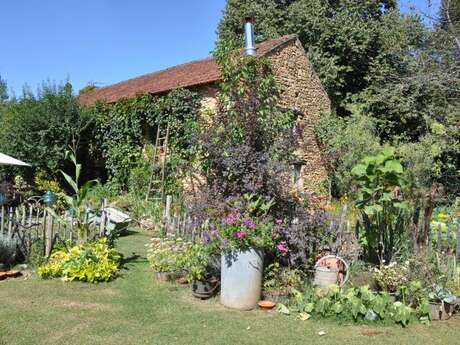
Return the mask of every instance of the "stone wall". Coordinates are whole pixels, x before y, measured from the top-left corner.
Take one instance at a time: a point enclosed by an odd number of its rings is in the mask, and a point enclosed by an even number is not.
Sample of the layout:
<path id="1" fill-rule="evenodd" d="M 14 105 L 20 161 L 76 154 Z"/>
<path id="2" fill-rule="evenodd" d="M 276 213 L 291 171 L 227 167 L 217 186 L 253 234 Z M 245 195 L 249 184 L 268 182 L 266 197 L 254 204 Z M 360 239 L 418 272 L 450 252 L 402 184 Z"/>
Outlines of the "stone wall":
<path id="1" fill-rule="evenodd" d="M 297 127 L 301 134 L 297 149 L 298 162 L 293 169 L 293 176 L 296 175 L 297 181 L 293 185 L 296 189 L 325 195 L 324 184 L 327 179 L 327 173 L 320 149 L 315 137 L 314 129 L 322 113 L 330 112 L 330 101 L 318 77 L 312 67 L 299 40 L 295 39 L 287 42 L 275 49 L 267 55 L 272 65 L 273 70 L 281 95 L 280 106 L 287 109 L 297 110 L 300 115 L 298 121 Z M 197 89 L 202 95 L 202 106 L 203 122 L 207 123 L 212 119 L 208 118 L 216 108 L 217 104 L 216 98 L 217 86 L 208 85 Z"/>
<path id="2" fill-rule="evenodd" d="M 281 96 L 281 107 L 298 110 L 300 114 L 298 121 L 298 127 L 301 134 L 301 138 L 298 144 L 297 153 L 299 160 L 297 167 L 300 173 L 298 187 L 307 191 L 325 194 L 324 186 L 328 176 L 324 160 L 314 133 L 315 127 L 318 123 L 321 115 L 331 111 L 331 105 L 327 94 L 307 57 L 305 52 L 299 40 L 295 39 L 287 42 L 270 53 L 268 57 L 271 62 L 274 75 L 277 81 Z"/>

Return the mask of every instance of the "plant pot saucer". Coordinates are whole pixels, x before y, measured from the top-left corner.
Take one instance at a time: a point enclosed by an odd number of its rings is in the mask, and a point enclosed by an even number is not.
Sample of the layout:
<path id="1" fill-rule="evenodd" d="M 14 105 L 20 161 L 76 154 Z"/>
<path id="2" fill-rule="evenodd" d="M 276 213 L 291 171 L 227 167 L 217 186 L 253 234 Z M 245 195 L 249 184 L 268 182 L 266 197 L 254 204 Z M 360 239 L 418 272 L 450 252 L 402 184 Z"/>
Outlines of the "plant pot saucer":
<path id="1" fill-rule="evenodd" d="M 21 272 L 19 271 L 3 271 L 5 272 L 0 272 L 0 280 L 3 280 L 7 278 L 13 278 L 17 277 L 21 275 Z"/>
<path id="2" fill-rule="evenodd" d="M 182 285 L 186 285 L 190 282 L 186 279 L 188 278 L 182 277 L 180 277 L 175 280 L 177 284 Z"/>
<path id="3" fill-rule="evenodd" d="M 268 300 L 262 300 L 258 302 L 258 306 L 263 310 L 269 310 L 273 309 L 276 305 L 276 303 L 272 301 Z"/>

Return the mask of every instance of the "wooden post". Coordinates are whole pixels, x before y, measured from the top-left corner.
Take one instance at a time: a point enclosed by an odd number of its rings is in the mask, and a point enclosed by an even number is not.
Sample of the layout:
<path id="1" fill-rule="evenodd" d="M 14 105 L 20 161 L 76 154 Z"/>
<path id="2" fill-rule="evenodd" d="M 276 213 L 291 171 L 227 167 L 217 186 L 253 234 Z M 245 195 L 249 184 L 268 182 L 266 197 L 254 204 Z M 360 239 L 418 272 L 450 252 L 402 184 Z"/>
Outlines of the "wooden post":
<path id="1" fill-rule="evenodd" d="M 22 216 L 21 224 L 24 226 L 26 225 L 26 208 L 24 204 L 23 204 L 21 208 Z"/>
<path id="2" fill-rule="evenodd" d="M 0 228 L 0 234 L 2 234 L 3 236 L 4 230 L 4 223 L 5 213 L 5 209 L 3 205 L 1 207 L 1 211 Z"/>
<path id="3" fill-rule="evenodd" d="M 43 212 L 42 224 L 40 224 L 42 232 L 42 238 L 44 243 L 45 243 L 43 255 L 46 255 L 46 236 L 47 214 L 46 209 L 44 209 Z M 37 219 L 38 221 L 38 217 L 37 215 Z"/>
<path id="4" fill-rule="evenodd" d="M 106 200 L 107 199 L 103 198 L 101 200 L 101 217 L 99 229 L 99 236 L 101 237 L 105 235 L 106 218 L 107 218 L 106 212 L 105 207 L 106 209 Z"/>
<path id="5" fill-rule="evenodd" d="M 456 248 L 456 256 L 459 260 L 460 258 L 460 224 L 457 225 L 456 241 L 457 239 Z"/>
<path id="6" fill-rule="evenodd" d="M 448 223 L 447 225 L 446 223 L 447 229 L 447 235 L 446 233 L 447 241 L 447 247 L 446 252 L 450 254 L 454 251 L 453 250 L 451 247 L 451 228 Z"/>
<path id="7" fill-rule="evenodd" d="M 30 206 L 29 204 L 29 209 L 28 224 L 29 228 L 32 224 L 32 220 L 33 208 L 32 203 Z"/>
<path id="8" fill-rule="evenodd" d="M 50 256 L 52 248 L 53 232 L 53 218 L 51 214 L 47 214 L 45 220 L 46 227 L 45 238 L 45 256 L 48 257 Z"/>
<path id="9" fill-rule="evenodd" d="M 431 257 L 433 244 L 432 241 L 432 233 L 431 228 L 428 234 L 428 243 L 427 248 L 429 257 Z"/>
<path id="10" fill-rule="evenodd" d="M 88 240 L 88 227 L 89 213 L 85 211 L 85 216 L 83 226 L 83 242 L 87 242 Z"/>
<path id="11" fill-rule="evenodd" d="M 70 230 L 69 239 L 71 243 L 72 245 L 73 243 L 72 244 L 73 238 L 73 216 L 71 216 L 70 219 Z"/>
<path id="12" fill-rule="evenodd" d="M 167 195 L 166 198 L 166 203 L 164 213 L 164 222 L 165 226 L 166 234 L 169 233 L 170 222 L 171 212 L 172 197 L 171 195 Z"/>
<path id="13" fill-rule="evenodd" d="M 437 246 L 436 248 L 438 253 L 441 253 L 442 251 L 442 227 L 440 223 L 438 227 L 437 242 Z"/>
<path id="14" fill-rule="evenodd" d="M 13 208 L 11 207 L 9 208 L 8 221 L 8 237 L 11 238 L 12 234 L 12 226 L 13 212 Z"/>

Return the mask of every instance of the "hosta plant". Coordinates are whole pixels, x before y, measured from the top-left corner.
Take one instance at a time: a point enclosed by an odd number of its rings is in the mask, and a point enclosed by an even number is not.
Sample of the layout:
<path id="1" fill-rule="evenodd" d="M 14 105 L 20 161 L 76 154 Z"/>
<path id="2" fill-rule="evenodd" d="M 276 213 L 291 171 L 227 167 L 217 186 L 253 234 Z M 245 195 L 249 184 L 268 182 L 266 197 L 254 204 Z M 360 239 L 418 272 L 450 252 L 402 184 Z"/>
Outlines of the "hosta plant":
<path id="1" fill-rule="evenodd" d="M 67 281 L 71 281 L 76 280 L 94 283 L 95 282 L 104 282 L 113 279 L 118 273 L 121 259 L 121 255 L 113 248 L 108 245 L 106 237 L 97 241 L 87 243 L 73 247 L 69 250 L 58 250 L 54 251 L 46 264 L 38 268 L 38 272 L 39 276 L 45 279 L 49 278 L 60 277 Z"/>
<path id="2" fill-rule="evenodd" d="M 328 290 L 316 289 L 311 288 L 304 292 L 293 290 L 293 299 L 288 306 L 283 305 L 279 305 L 278 310 L 283 314 L 298 313 L 300 319 L 304 320 L 311 317 L 330 318 L 360 322 L 391 321 L 405 326 L 412 320 L 419 320 L 423 321 L 428 320 L 429 310 L 426 301 L 414 308 L 399 301 L 393 302 L 388 293 L 384 292 L 377 294 L 373 292 L 366 286 L 358 288 L 349 288 L 344 290 L 333 284 Z"/>

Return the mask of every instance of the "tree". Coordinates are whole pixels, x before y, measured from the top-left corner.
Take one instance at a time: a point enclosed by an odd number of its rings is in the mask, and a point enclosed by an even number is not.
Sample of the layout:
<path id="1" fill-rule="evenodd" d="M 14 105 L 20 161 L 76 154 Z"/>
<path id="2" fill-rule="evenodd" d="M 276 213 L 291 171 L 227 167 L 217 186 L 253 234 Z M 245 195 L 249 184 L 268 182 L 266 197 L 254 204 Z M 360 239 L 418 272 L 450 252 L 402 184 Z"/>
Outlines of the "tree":
<path id="1" fill-rule="evenodd" d="M 285 30 L 285 25 L 287 13 L 287 7 L 294 1 L 282 0 L 261 0 L 257 1 L 237 0 L 228 0 L 224 11 L 224 15 L 218 27 L 219 40 L 243 42 L 244 32 L 243 21 L 246 16 L 254 16 L 256 19 L 256 30 L 255 35 L 256 41 L 262 41 L 270 38 L 274 38 L 284 34 Z"/>
<path id="2" fill-rule="evenodd" d="M 26 92 L 18 99 L 7 102 L 2 119 L 2 125 L 0 129 L 0 151 L 6 152 L 30 163 L 35 169 L 42 170 L 50 176 L 58 176 L 59 169 L 63 167 L 65 152 L 70 145 L 74 150 L 81 149 L 83 136 L 91 121 L 83 116 L 80 112 L 78 103 L 72 92 L 71 84 L 59 85 L 43 84 L 36 95 Z"/>
<path id="3" fill-rule="evenodd" d="M 219 25 L 219 37 L 223 39 L 230 39 L 241 41 L 243 33 L 242 19 L 249 14 L 255 15 L 257 37 L 266 39 L 286 34 L 298 34 L 300 39 L 317 71 L 335 106 L 343 112 L 349 96 L 361 91 L 369 85 L 370 69 L 373 61 L 381 55 L 384 43 L 381 38 L 382 32 L 392 30 L 383 19 L 395 11 L 396 2 L 391 0 L 376 1 L 372 0 L 363 1 L 351 0 L 342 1 L 308 0 L 281 1 L 271 0 L 260 0 L 256 1 L 242 0 L 228 0 L 223 19 Z"/>
<path id="4" fill-rule="evenodd" d="M 8 98 L 7 85 L 6 81 L 2 79 L 1 74 L 0 77 L 0 102 L 3 102 L 7 100 Z"/>

